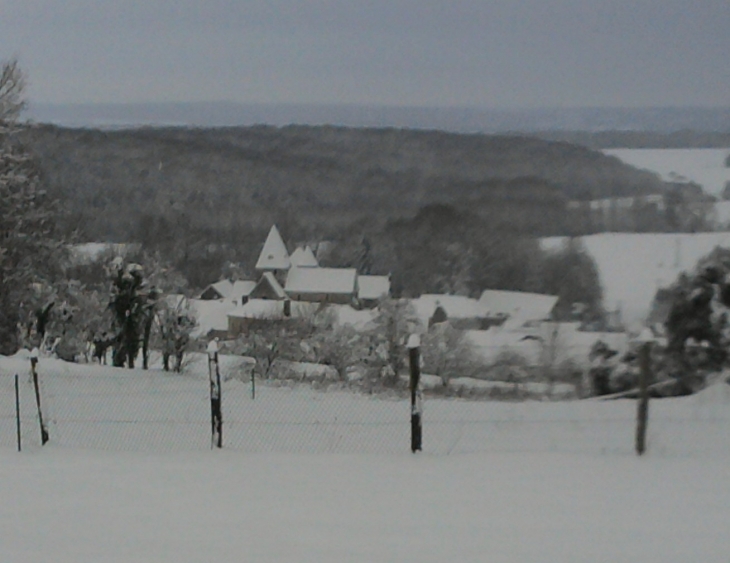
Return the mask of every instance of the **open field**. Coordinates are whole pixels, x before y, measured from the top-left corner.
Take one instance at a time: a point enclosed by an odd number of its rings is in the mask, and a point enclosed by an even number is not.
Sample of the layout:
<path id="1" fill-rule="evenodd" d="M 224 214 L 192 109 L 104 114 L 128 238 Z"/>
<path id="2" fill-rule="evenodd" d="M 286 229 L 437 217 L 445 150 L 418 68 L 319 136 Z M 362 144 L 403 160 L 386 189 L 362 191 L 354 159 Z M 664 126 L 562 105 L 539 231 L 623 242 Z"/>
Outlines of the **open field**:
<path id="1" fill-rule="evenodd" d="M 615 156 L 627 164 L 659 174 L 664 181 L 692 181 L 703 186 L 706 192 L 719 197 L 726 183 L 730 181 L 730 167 L 725 166 L 724 160 L 730 153 L 729 149 L 704 149 L 608 149 L 601 151 L 605 154 Z"/>
<path id="2" fill-rule="evenodd" d="M 177 454 L 108 453 L 53 448 L 27 455 L 0 450 L 0 554 L 3 561 L 30 563 L 165 563 L 232 562 L 321 563 L 402 561 L 423 563 L 447 561 L 509 563 L 536 561 L 543 563 L 640 561 L 644 563 L 727 563 L 730 546 L 727 524 L 730 518 L 729 458 L 712 459 L 552 454 L 469 454 L 447 457 L 427 455 L 253 454 L 226 451 Z"/>
<path id="3" fill-rule="evenodd" d="M 682 271 L 692 272 L 699 259 L 708 254 L 717 246 L 730 247 L 730 231 L 688 234 L 674 233 L 606 233 L 580 237 L 587 251 L 596 262 L 604 295 L 604 305 L 610 310 L 620 308 L 624 320 L 631 329 L 641 325 L 649 312 L 652 301 L 658 288 L 670 286 Z M 557 249 L 566 241 L 566 237 L 551 237 L 540 240 L 544 249 Z"/>
<path id="4" fill-rule="evenodd" d="M 423 453 L 408 453 L 408 403 L 403 399 L 368 397 L 339 390 L 315 390 L 308 386 L 260 386 L 254 400 L 245 381 L 230 379 L 224 388 L 226 450 L 209 451 L 207 383 L 199 364 L 185 376 L 71 364 L 43 358 L 39 367 L 52 442 L 40 449 L 32 396 L 28 396 L 27 358 L 0 358 L 0 435 L 0 471 L 0 559 L 27 563 L 256 561 L 273 562 L 469 561 L 516 562 L 614 561 L 727 563 L 730 543 L 726 525 L 730 518 L 730 386 L 721 380 L 696 396 L 651 402 L 647 455 L 639 459 L 632 454 L 634 401 L 503 402 L 426 399 Z M 18 372 L 24 389 L 24 453 L 14 452 L 14 421 L 8 421 L 9 383 Z M 234 363 L 226 363 L 224 377 L 234 372 Z"/>

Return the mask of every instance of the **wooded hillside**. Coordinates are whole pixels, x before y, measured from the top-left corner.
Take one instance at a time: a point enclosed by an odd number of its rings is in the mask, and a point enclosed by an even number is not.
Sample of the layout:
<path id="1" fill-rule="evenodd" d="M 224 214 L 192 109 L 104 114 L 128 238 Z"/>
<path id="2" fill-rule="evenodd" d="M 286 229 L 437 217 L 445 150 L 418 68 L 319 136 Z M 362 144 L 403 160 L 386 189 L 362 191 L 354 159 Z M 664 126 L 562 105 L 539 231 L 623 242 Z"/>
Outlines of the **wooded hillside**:
<path id="1" fill-rule="evenodd" d="M 164 252 L 184 271 L 194 286 L 216 279 L 225 261 L 252 262 L 270 225 L 276 221 L 288 242 L 347 239 L 351 246 L 367 236 L 372 244 L 392 244 L 388 233 L 406 234 L 394 222 L 412 218 L 427 205 L 446 205 L 469 217 L 469 224 L 481 224 L 477 231 L 533 237 L 566 233 L 566 200 L 587 199 L 661 192 L 665 185 L 653 174 L 631 168 L 616 159 L 580 146 L 525 137 L 474 135 L 395 129 L 353 129 L 327 126 L 249 127 L 204 129 L 186 128 L 149 128 L 118 130 L 67 129 L 43 125 L 25 131 L 25 140 L 36 154 L 50 193 L 60 199 L 68 212 L 64 220 L 67 230 L 77 228 L 81 239 L 93 241 L 137 241 Z M 462 231 L 465 239 L 478 235 L 476 231 Z"/>

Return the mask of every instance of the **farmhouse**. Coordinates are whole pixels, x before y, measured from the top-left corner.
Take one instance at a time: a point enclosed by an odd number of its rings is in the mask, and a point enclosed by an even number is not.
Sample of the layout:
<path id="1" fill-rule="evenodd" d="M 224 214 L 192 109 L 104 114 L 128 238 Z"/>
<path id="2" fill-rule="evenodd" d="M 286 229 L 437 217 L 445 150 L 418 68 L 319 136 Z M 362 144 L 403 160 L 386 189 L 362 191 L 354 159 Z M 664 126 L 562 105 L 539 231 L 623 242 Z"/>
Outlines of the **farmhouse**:
<path id="1" fill-rule="evenodd" d="M 200 295 L 200 300 L 229 300 L 237 304 L 243 304 L 247 302 L 252 291 L 257 286 L 256 282 L 245 280 L 238 280 L 233 282 L 229 280 L 221 280 L 208 286 Z"/>
<path id="2" fill-rule="evenodd" d="M 504 329 L 513 330 L 530 323 L 550 320 L 555 306 L 558 300 L 558 296 L 516 291 L 494 290 L 484 290 L 478 301 L 478 307 L 485 318 L 505 318 Z"/>
<path id="3" fill-rule="evenodd" d="M 350 304 L 355 302 L 357 291 L 358 277 L 356 269 L 308 267 L 293 267 L 288 271 L 284 290 L 292 300 L 326 303 Z"/>
<path id="4" fill-rule="evenodd" d="M 357 300 L 362 307 L 369 308 L 375 307 L 382 299 L 387 298 L 390 294 L 390 286 L 391 288 L 390 276 L 359 275 L 357 279 L 358 290 L 357 295 Z"/>
<path id="5" fill-rule="evenodd" d="M 228 322 L 228 336 L 233 336 L 276 323 L 286 322 L 286 321 L 313 317 L 319 309 L 319 304 L 314 303 L 294 302 L 288 300 L 252 299 L 247 303 L 231 310 L 227 313 Z"/>
<path id="6" fill-rule="evenodd" d="M 275 276 L 273 272 L 265 272 L 253 289 L 250 294 L 250 299 L 263 300 L 286 300 L 288 296 Z"/>
<path id="7" fill-rule="evenodd" d="M 422 327 L 427 328 L 434 324 L 448 320 L 454 328 L 463 329 L 482 329 L 482 322 L 486 319 L 486 315 L 478 300 L 464 296 L 441 294 L 425 294 L 412 300 L 411 303 Z"/>

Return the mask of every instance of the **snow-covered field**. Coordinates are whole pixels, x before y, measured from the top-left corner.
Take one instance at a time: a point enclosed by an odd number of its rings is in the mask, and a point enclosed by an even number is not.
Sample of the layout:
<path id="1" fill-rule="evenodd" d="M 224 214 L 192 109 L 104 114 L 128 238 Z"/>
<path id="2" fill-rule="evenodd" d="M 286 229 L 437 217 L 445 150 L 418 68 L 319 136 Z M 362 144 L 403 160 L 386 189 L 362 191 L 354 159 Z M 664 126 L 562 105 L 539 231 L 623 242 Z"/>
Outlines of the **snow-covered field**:
<path id="1" fill-rule="evenodd" d="M 665 181 L 693 181 L 703 186 L 706 192 L 717 196 L 721 194 L 726 182 L 730 182 L 730 167 L 725 167 L 725 159 L 730 153 L 730 148 L 722 149 L 608 149 L 603 151 L 605 154 L 615 156 L 624 162 L 635 167 L 652 171 L 658 173 Z"/>
<path id="2" fill-rule="evenodd" d="M 671 284 L 682 271 L 692 272 L 699 259 L 711 252 L 716 246 L 730 247 L 730 232 L 714 232 L 690 234 L 657 234 L 607 233 L 581 237 L 584 246 L 596 262 L 604 294 L 604 304 L 610 311 L 620 307 L 624 321 L 634 328 L 642 323 L 646 317 L 657 289 Z M 566 241 L 565 237 L 551 237 L 540 241 L 544 249 L 557 249 Z"/>
<path id="3" fill-rule="evenodd" d="M 13 420 L 12 375 L 19 372 L 24 392 L 29 390 L 26 358 L 0 358 L 0 561 L 31 563 L 257 561 L 285 562 L 460 561 L 521 562 L 612 561 L 728 563 L 730 550 L 730 386 L 721 380 L 696 396 L 651 402 L 647 455 L 639 459 L 632 453 L 635 403 L 631 400 L 511 403 L 426 399 L 424 418 L 424 453 L 408 453 L 408 401 L 363 396 L 340 390 L 320 391 L 307 386 L 259 386 L 254 400 L 244 380 L 229 379 L 224 390 L 224 451 L 210 451 L 206 380 L 198 367 L 185 377 L 41 360 L 40 369 L 51 443 L 40 449 L 32 395 L 23 403 L 26 451 L 14 452 L 15 429 Z M 173 423 L 160 441 L 160 420 Z M 234 366 L 224 365 L 224 379 Z M 175 447 L 160 449 L 170 439 Z"/>
<path id="4" fill-rule="evenodd" d="M 49 450 L 30 455 L 0 452 L 0 560 L 27 563 L 195 563 L 212 561 L 277 563 L 420 562 L 564 563 L 568 562 L 727 563 L 730 552 L 730 496 L 728 459 L 708 459 L 546 454 L 475 454 L 446 457 L 427 455 L 307 455 L 218 452 L 167 455 Z"/>

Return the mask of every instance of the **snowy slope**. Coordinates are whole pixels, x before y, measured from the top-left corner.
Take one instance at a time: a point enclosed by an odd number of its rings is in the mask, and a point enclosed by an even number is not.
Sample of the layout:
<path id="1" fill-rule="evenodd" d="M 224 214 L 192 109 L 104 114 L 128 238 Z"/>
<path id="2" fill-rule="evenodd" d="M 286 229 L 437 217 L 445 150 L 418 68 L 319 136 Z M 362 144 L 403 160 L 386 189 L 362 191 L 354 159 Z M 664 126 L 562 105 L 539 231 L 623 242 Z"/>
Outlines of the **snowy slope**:
<path id="1" fill-rule="evenodd" d="M 730 233 L 659 234 L 605 233 L 581 237 L 584 246 L 596 262 L 604 292 L 604 304 L 609 310 L 621 309 L 624 321 L 632 327 L 642 323 L 648 313 L 657 288 L 671 284 L 682 271 L 692 271 L 700 258 L 708 254 L 717 246 L 730 247 Z M 558 249 L 566 241 L 565 237 L 551 237 L 540 241 L 544 249 Z"/>
<path id="2" fill-rule="evenodd" d="M 209 429 L 204 372 L 197 368 L 188 377 L 93 366 L 76 366 L 42 358 L 40 368 L 51 426 L 52 443 L 18 453 L 1 437 L 8 431 L 5 411 L 0 416 L 0 561 L 31 563 L 82 563 L 86 562 L 185 563 L 228 561 L 323 563 L 400 561 L 420 562 L 564 563 L 568 561 L 640 561 L 644 563 L 727 563 L 730 546 L 727 524 L 730 519 L 730 385 L 720 382 L 693 397 L 651 401 L 648 452 L 642 459 L 632 454 L 634 401 L 598 401 L 502 403 L 428 399 L 425 404 L 424 452 L 414 456 L 408 452 L 408 401 L 298 388 L 264 386 L 255 400 L 234 390 L 247 388 L 233 379 L 224 391 L 224 403 L 241 409 L 223 417 L 241 423 L 240 435 L 263 435 L 274 445 L 269 452 L 249 439 L 222 451 L 210 451 L 203 439 Z M 133 414 L 140 428 L 129 435 L 136 449 L 154 445 L 160 404 L 194 429 L 191 436 L 201 438 L 194 451 L 148 452 L 95 451 L 81 448 L 104 446 L 88 440 L 116 433 L 106 423 Z M 0 358 L 0 410 L 7 408 L 8 383 L 17 372 L 27 388 L 27 358 Z M 80 445 L 58 443 L 58 432 L 71 415 L 79 425 L 72 434 Z M 237 430 L 224 426 L 226 441 Z M 95 424 L 79 424 L 90 415 Z"/>
<path id="3" fill-rule="evenodd" d="M 206 364 L 190 364 L 190 375 L 70 364 L 58 360 L 42 359 L 39 366 L 43 411 L 53 446 L 111 450 L 134 450 L 160 452 L 201 451 L 210 447 L 210 408 Z M 326 381 L 313 385 L 294 385 L 290 382 L 259 381 L 253 397 L 249 369 L 223 356 L 222 360 L 224 447 L 249 452 L 314 453 L 398 453 L 408 449 L 409 403 L 406 395 L 384 397 L 357 393 Z M 463 400 L 427 397 L 424 450 L 431 454 L 494 452 L 550 452 L 630 455 L 635 413 L 634 401 L 603 402 L 589 401 L 531 401 L 519 403 Z M 659 455 L 708 455 L 717 451 L 730 452 L 730 385 L 722 384 L 720 392 L 707 391 L 692 398 L 654 402 L 649 437 L 650 448 Z M 16 443 L 12 374 L 21 375 L 21 412 L 24 449 L 36 450 L 39 444 L 35 400 L 26 359 L 0 357 L 0 448 L 14 448 Z M 707 425 L 708 420 L 717 420 L 717 425 Z"/>
<path id="4" fill-rule="evenodd" d="M 730 551 L 728 459 L 669 459 L 548 454 L 485 454 L 444 457 L 401 455 L 294 455 L 217 452 L 165 455 L 50 450 L 33 455 L 0 454 L 0 558 L 11 563 L 189 563 L 212 562 L 300 563 L 387 562 L 424 563 L 521 563 L 612 562 L 639 561 L 643 563 L 727 563 Z"/>

